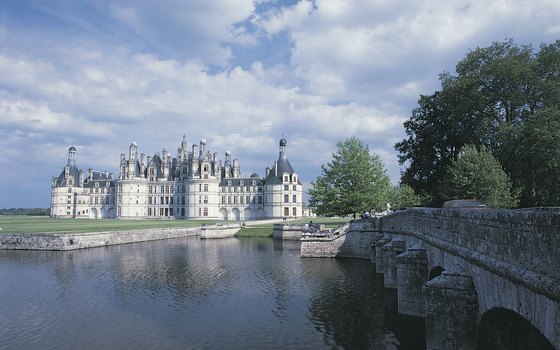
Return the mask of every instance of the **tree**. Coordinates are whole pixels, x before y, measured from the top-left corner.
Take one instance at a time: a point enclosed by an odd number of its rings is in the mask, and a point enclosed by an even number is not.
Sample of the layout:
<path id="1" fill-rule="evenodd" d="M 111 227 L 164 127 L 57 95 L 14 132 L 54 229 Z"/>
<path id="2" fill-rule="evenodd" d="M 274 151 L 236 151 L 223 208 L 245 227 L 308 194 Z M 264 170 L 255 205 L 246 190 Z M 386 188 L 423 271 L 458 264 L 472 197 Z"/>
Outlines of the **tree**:
<path id="1" fill-rule="evenodd" d="M 550 195 L 553 185 L 531 179 L 555 170 L 553 153 L 558 151 L 554 142 L 534 142 L 526 136 L 539 137 L 532 130 L 537 124 L 548 123 L 547 134 L 556 135 L 560 130 L 558 124 L 550 121 L 551 115 L 560 111 L 560 40 L 548 45 L 542 44 L 538 53 L 529 45 L 516 45 L 511 39 L 500 43 L 494 43 L 486 48 L 478 48 L 470 52 L 456 64 L 456 75 L 445 72 L 440 75 L 441 89 L 430 96 L 421 96 L 409 120 L 404 123 L 406 138 L 394 145 L 399 154 L 399 163 L 406 166 L 401 178 L 401 183 L 410 185 L 421 196 L 431 198 L 431 205 L 440 206 L 443 200 L 441 188 L 448 166 L 457 158 L 459 150 L 465 145 L 484 146 L 497 158 L 512 181 L 515 190 L 521 192 L 521 206 L 543 204 L 560 206 L 560 199 Z M 534 164 L 536 168 L 528 169 L 526 163 L 539 158 L 542 163 Z M 549 155 L 544 160 L 542 154 Z"/>
<path id="2" fill-rule="evenodd" d="M 390 203 L 391 203 L 391 208 L 397 210 L 421 205 L 422 201 L 421 197 L 417 195 L 411 187 L 407 185 L 399 185 L 392 188 Z"/>
<path id="3" fill-rule="evenodd" d="M 515 207 L 518 201 L 517 199 L 518 195 L 512 193 L 512 183 L 500 164 L 487 148 L 483 147 L 479 150 L 475 146 L 467 145 L 461 149 L 458 159 L 454 160 L 448 167 L 448 171 L 443 182 L 442 190 L 444 191 L 443 197 L 447 199 L 464 198 L 475 198 L 480 200 L 490 207 L 501 208 L 506 208 Z"/>
<path id="4" fill-rule="evenodd" d="M 385 209 L 388 202 L 390 190 L 390 181 L 383 163 L 377 154 L 370 154 L 369 147 L 358 138 L 354 136 L 349 139 L 337 143 L 338 150 L 332 154 L 333 159 L 331 163 L 321 165 L 322 173 L 312 184 L 308 192 L 310 196 L 309 202 L 311 206 L 316 206 L 318 215 L 333 216 L 342 216 L 372 210 L 380 211 Z"/>

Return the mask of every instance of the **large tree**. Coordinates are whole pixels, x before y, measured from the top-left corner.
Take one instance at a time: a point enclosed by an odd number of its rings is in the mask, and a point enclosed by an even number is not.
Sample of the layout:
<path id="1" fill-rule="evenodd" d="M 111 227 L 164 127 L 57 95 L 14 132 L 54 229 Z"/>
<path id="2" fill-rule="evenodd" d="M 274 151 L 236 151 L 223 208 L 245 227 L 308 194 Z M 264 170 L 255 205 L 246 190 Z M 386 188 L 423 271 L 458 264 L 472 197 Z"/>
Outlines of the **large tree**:
<path id="1" fill-rule="evenodd" d="M 541 203 L 560 206 L 560 202 L 549 196 L 550 185 L 542 182 L 526 183 L 530 178 L 549 171 L 549 178 L 559 178 L 560 170 L 550 164 L 553 160 L 551 153 L 560 152 L 557 147 L 549 152 L 548 147 L 556 147 L 555 142 L 539 142 L 532 144 L 533 139 L 526 140 L 527 135 L 537 136 L 535 126 L 543 123 L 560 112 L 560 40 L 548 45 L 543 44 L 536 53 L 531 46 L 517 45 L 511 39 L 501 43 L 495 43 L 486 48 L 478 48 L 470 52 L 457 64 L 455 75 L 445 72 L 440 76 L 441 89 L 432 95 L 420 97 L 418 106 L 404 125 L 407 137 L 395 145 L 400 163 L 407 166 L 402 175 L 401 182 L 410 185 L 418 193 L 431 199 L 431 205 L 439 205 L 444 199 L 440 189 L 448 167 L 464 145 L 487 146 L 500 162 L 512 181 L 515 188 L 522 193 L 521 204 L 526 206 Z M 527 174 L 527 162 L 533 159 L 542 159 L 542 153 L 550 155 Z M 560 125 L 548 122 L 547 134 L 554 135 L 560 131 Z M 532 143 L 528 150 L 526 142 Z"/>
<path id="2" fill-rule="evenodd" d="M 475 198 L 480 200 L 490 207 L 499 208 L 509 208 L 517 206 L 517 194 L 512 192 L 512 183 L 500 164 L 487 148 L 483 147 L 479 150 L 475 146 L 469 145 L 465 145 L 461 150 L 457 159 L 452 161 L 449 166 L 441 188 L 444 199 L 469 198 Z"/>
<path id="3" fill-rule="evenodd" d="M 358 137 L 353 137 L 337 143 L 337 151 L 332 154 L 332 162 L 321 165 L 322 173 L 312 184 L 308 192 L 310 196 L 309 203 L 317 208 L 317 214 L 328 216 L 342 216 L 372 210 L 380 211 L 385 209 L 389 199 L 391 184 L 384 165 L 378 155 L 370 153 L 369 146 L 365 145 Z"/>

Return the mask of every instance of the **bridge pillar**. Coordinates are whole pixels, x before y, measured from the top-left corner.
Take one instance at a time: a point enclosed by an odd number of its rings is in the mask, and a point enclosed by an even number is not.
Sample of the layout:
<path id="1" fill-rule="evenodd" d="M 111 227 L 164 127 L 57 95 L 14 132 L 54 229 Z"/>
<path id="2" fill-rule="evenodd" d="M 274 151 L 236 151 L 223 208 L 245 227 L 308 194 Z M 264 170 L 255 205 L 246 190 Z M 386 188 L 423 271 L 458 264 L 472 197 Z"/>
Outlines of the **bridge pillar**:
<path id="1" fill-rule="evenodd" d="M 397 264 L 396 257 L 402 253 L 406 250 L 406 244 L 404 240 L 400 239 L 393 239 L 388 243 L 384 245 L 382 249 L 383 253 L 383 259 L 385 264 L 384 269 L 384 284 L 385 288 L 397 289 Z"/>
<path id="2" fill-rule="evenodd" d="M 397 277 L 398 313 L 418 317 L 425 317 L 425 297 L 422 289 L 428 278 L 428 263 L 426 251 L 419 243 L 409 248 L 403 253 L 397 256 Z"/>
<path id="3" fill-rule="evenodd" d="M 384 260 L 383 249 L 382 251 L 383 246 L 391 241 L 391 237 L 383 237 L 381 238 L 375 242 L 375 256 L 376 272 L 379 273 L 383 273 L 384 271 L 384 267 L 385 265 Z"/>
<path id="4" fill-rule="evenodd" d="M 478 304 L 476 291 L 471 277 L 465 272 L 456 268 L 449 271 L 445 271 L 439 276 L 427 282 L 424 286 L 426 319 L 426 338 L 427 350 L 466 349 L 476 349 L 478 334 Z"/>

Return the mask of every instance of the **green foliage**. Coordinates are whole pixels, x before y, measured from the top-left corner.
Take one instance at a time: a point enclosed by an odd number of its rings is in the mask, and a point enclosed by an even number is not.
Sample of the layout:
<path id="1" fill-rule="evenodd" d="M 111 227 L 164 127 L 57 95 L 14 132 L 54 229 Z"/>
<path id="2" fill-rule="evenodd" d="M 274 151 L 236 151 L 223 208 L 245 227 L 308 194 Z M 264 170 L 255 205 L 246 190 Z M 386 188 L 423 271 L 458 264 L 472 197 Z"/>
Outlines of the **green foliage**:
<path id="1" fill-rule="evenodd" d="M 0 209 L 0 215 L 23 215 L 44 216 L 48 216 L 50 211 L 49 212 L 49 208 L 3 208 L 5 209 Z"/>
<path id="2" fill-rule="evenodd" d="M 458 159 L 453 161 L 449 167 L 442 188 L 446 192 L 442 195 L 446 199 L 476 198 L 480 200 L 490 207 L 501 208 L 508 208 L 517 206 L 517 195 L 512 193 L 512 183 L 508 176 L 504 171 L 499 163 L 487 148 L 481 148 L 480 152 L 475 146 L 467 145 L 462 148 Z"/>
<path id="3" fill-rule="evenodd" d="M 410 185 L 420 196 L 432 198 L 431 205 L 439 206 L 443 200 L 441 187 L 448 168 L 457 157 L 461 148 L 466 145 L 483 146 L 488 147 L 510 177 L 514 188 L 521 193 L 521 205 L 560 205 L 560 200 L 556 186 L 552 181 L 541 181 L 543 175 L 552 180 L 560 175 L 555 154 L 560 154 L 557 141 L 560 126 L 556 121 L 560 112 L 560 40 L 550 45 L 541 45 L 539 52 L 535 52 L 531 46 L 517 45 L 511 39 L 501 43 L 494 43 L 486 48 L 478 48 L 470 52 L 457 64 L 455 75 L 445 72 L 440 76 L 441 90 L 429 96 L 420 96 L 419 105 L 405 123 L 406 138 L 396 144 L 395 148 L 399 153 L 399 163 L 407 165 L 402 175 L 401 183 Z M 527 167 L 528 162 L 534 165 Z"/>
<path id="4" fill-rule="evenodd" d="M 328 216 L 341 216 L 373 210 L 380 211 L 385 209 L 389 198 L 390 190 L 390 182 L 383 163 L 377 154 L 370 154 L 369 147 L 358 138 L 354 136 L 349 139 L 337 143 L 338 150 L 334 153 L 332 162 L 321 166 L 322 173 L 315 181 L 311 183 L 312 187 L 309 191 L 310 199 L 310 205 L 317 207 L 317 214 Z"/>
<path id="5" fill-rule="evenodd" d="M 391 209 L 395 210 L 418 206 L 422 205 L 422 198 L 415 193 L 413 188 L 408 185 L 399 185 L 392 188 L 390 201 L 391 205 Z"/>

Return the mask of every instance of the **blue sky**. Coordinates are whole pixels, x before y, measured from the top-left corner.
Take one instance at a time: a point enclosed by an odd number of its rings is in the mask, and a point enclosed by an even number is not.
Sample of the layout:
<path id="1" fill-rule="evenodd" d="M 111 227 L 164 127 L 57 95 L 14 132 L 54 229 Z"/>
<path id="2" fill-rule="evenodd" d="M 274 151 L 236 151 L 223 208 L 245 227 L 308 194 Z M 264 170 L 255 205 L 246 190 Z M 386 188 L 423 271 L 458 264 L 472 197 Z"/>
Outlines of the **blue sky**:
<path id="1" fill-rule="evenodd" d="M 222 155 L 228 150 L 239 160 L 243 176 L 256 172 L 262 176 L 278 155 L 278 140 L 284 136 L 288 141 L 288 157 L 306 187 L 320 175 L 320 165 L 329 162 L 338 141 L 356 135 L 383 159 L 393 183 L 398 183 L 400 171 L 393 145 L 405 136 L 402 124 L 409 117 L 421 94 L 430 94 L 439 88 L 438 74 L 453 70 L 456 63 L 470 50 L 512 37 L 516 43 L 537 46 L 560 39 L 560 3 L 556 0 L 475 0 L 471 1 L 339 0 L 292 1 L 254 0 L 2 0 L 0 8 L 0 207 L 49 207 L 51 178 L 59 174 L 66 162 L 68 147 L 76 146 L 78 167 L 118 172 L 120 153 L 126 153 L 131 142 L 138 142 L 139 152 L 151 155 L 165 148 L 174 154 L 185 133 L 188 143 L 198 143 L 201 138 L 207 139 L 209 149 Z"/>

